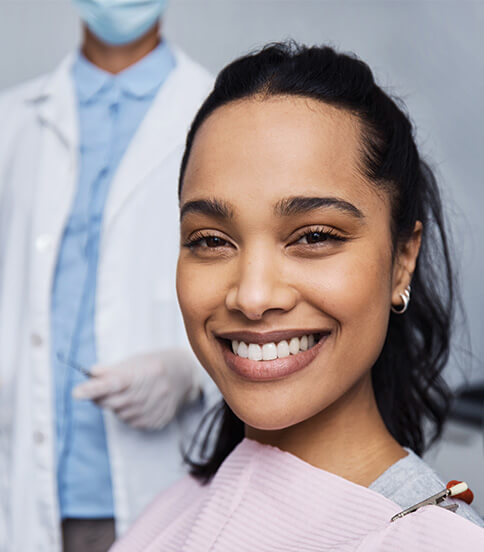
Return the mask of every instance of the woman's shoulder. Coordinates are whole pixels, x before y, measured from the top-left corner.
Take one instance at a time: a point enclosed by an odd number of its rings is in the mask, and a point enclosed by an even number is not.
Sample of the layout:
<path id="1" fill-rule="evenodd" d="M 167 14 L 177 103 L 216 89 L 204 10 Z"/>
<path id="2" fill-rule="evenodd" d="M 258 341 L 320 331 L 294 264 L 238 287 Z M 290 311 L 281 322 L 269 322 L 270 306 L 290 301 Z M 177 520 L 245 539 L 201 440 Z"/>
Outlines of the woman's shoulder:
<path id="1" fill-rule="evenodd" d="M 439 492 L 446 487 L 442 479 L 430 466 L 410 449 L 406 449 L 409 454 L 391 466 L 376 480 L 370 485 L 370 489 L 376 491 L 405 509 Z M 484 528 L 484 521 L 471 506 L 460 500 L 447 499 L 446 502 L 458 504 L 457 514 Z"/>

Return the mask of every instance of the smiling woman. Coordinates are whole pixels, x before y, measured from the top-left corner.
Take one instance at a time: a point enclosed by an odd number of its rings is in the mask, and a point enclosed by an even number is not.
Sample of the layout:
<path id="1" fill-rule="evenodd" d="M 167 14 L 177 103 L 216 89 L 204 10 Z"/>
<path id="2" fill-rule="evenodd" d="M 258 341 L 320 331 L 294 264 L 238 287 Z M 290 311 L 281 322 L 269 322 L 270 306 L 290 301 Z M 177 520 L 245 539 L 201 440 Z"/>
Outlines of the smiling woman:
<path id="1" fill-rule="evenodd" d="M 416 455 L 425 449 L 424 422 L 438 437 L 445 417 L 449 396 L 440 374 L 448 358 L 454 299 L 454 288 L 439 191 L 432 172 L 419 156 L 408 118 L 400 107 L 375 84 L 371 71 L 363 62 L 328 48 L 309 48 L 276 43 L 232 63 L 221 72 L 211 94 L 202 106 L 190 130 L 180 174 L 181 240 L 177 281 L 178 295 L 189 339 L 198 358 L 220 389 L 225 400 L 190 451 L 192 475 L 156 503 L 125 540 L 126 550 L 144 550 L 144 543 L 165 550 L 435 550 L 468 549 L 484 543 L 483 530 L 441 508 L 431 507 L 389 525 L 392 515 L 442 489 L 445 485 Z M 457 513 L 479 523 L 472 509 L 461 503 Z"/>

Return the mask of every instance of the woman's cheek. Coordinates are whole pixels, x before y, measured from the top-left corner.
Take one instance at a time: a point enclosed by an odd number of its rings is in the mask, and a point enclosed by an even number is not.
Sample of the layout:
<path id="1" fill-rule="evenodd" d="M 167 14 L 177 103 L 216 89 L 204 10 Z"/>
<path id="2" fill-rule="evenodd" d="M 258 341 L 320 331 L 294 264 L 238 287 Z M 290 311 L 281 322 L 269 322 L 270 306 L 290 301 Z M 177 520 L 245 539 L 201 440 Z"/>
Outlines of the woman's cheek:
<path id="1" fill-rule="evenodd" d="M 223 280 L 220 268 L 215 264 L 201 264 L 181 259 L 178 264 L 177 281 L 177 292 L 181 310 L 184 318 L 187 331 L 190 340 L 194 339 L 198 341 L 205 332 L 205 325 L 208 320 L 224 302 L 223 291 Z"/>
<path id="2" fill-rule="evenodd" d="M 348 347 L 343 347 L 344 355 L 350 355 L 346 362 L 360 362 L 363 367 L 371 368 L 378 357 L 384 344 L 387 331 L 390 310 L 391 282 L 390 268 L 391 260 L 380 255 L 373 256 L 369 253 L 365 256 L 360 256 L 351 263 L 338 275 L 339 283 L 337 293 L 338 303 L 335 307 L 341 330 L 341 338 Z"/>
<path id="3" fill-rule="evenodd" d="M 188 336 L 191 342 L 192 335 L 196 324 L 196 314 L 200 312 L 197 298 L 200 299 L 199 290 L 199 280 L 197 276 L 196 268 L 191 266 L 186 260 L 180 259 L 178 263 L 177 274 L 177 293 L 178 299 L 184 320 Z"/>
<path id="4" fill-rule="evenodd" d="M 386 333 L 390 306 L 391 290 L 391 258 L 383 253 L 376 254 L 370 251 L 355 251 L 354 254 L 346 253 L 322 260 L 313 266 L 300 271 L 299 280 L 303 286 L 301 292 L 307 302 L 334 321 L 338 327 L 338 331 L 346 333 L 355 330 L 360 335 L 368 334 L 369 340 L 376 327 L 381 327 L 381 333 Z"/>

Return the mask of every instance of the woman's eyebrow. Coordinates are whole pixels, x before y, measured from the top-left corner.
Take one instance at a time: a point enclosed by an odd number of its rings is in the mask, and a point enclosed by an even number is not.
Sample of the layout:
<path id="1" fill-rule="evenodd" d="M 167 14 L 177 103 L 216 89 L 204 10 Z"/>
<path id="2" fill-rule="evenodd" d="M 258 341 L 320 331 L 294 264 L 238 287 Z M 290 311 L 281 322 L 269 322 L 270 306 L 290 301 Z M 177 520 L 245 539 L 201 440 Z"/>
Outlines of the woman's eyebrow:
<path id="1" fill-rule="evenodd" d="M 233 219 L 233 210 L 226 202 L 215 199 L 201 199 L 197 200 L 189 201 L 181 207 L 180 216 L 180 221 L 188 213 L 196 213 L 205 215 L 220 219 Z"/>
<path id="2" fill-rule="evenodd" d="M 356 206 L 349 202 L 335 197 L 316 197 L 296 196 L 280 200 L 275 206 L 274 210 L 277 216 L 290 216 L 307 213 L 313 210 L 323 207 L 329 207 L 334 208 L 352 216 L 360 220 L 364 220 L 365 216 Z"/>

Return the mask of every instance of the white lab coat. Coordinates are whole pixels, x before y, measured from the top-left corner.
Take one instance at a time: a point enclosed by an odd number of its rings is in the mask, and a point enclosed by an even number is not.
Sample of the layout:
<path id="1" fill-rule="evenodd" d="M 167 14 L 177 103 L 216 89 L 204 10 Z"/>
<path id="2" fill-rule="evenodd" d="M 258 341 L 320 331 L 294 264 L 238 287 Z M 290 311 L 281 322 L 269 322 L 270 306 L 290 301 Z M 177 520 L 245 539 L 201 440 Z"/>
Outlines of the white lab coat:
<path id="1" fill-rule="evenodd" d="M 56 482 L 53 380 L 49 358 L 50 294 L 59 245 L 78 179 L 78 130 L 76 104 L 70 72 L 73 56 L 68 58 L 52 73 L 0 95 L 0 552 L 55 552 L 61 550 Z M 106 206 L 101 239 L 95 321 L 99 362 L 113 363 L 140 352 L 157 350 L 187 343 L 174 291 L 175 268 L 178 246 L 177 178 L 186 133 L 193 116 L 213 84 L 208 73 L 175 48 L 176 65 L 159 92 L 128 149 L 113 180 Z M 131 429 L 106 410 L 105 419 L 113 483 L 117 534 L 121 535 L 153 497 L 183 473 L 179 452 L 180 428 L 187 425 L 187 415 L 178 418 L 162 431 L 148 432 Z M 199 409 L 192 409 L 190 425 L 200 416 Z"/>

